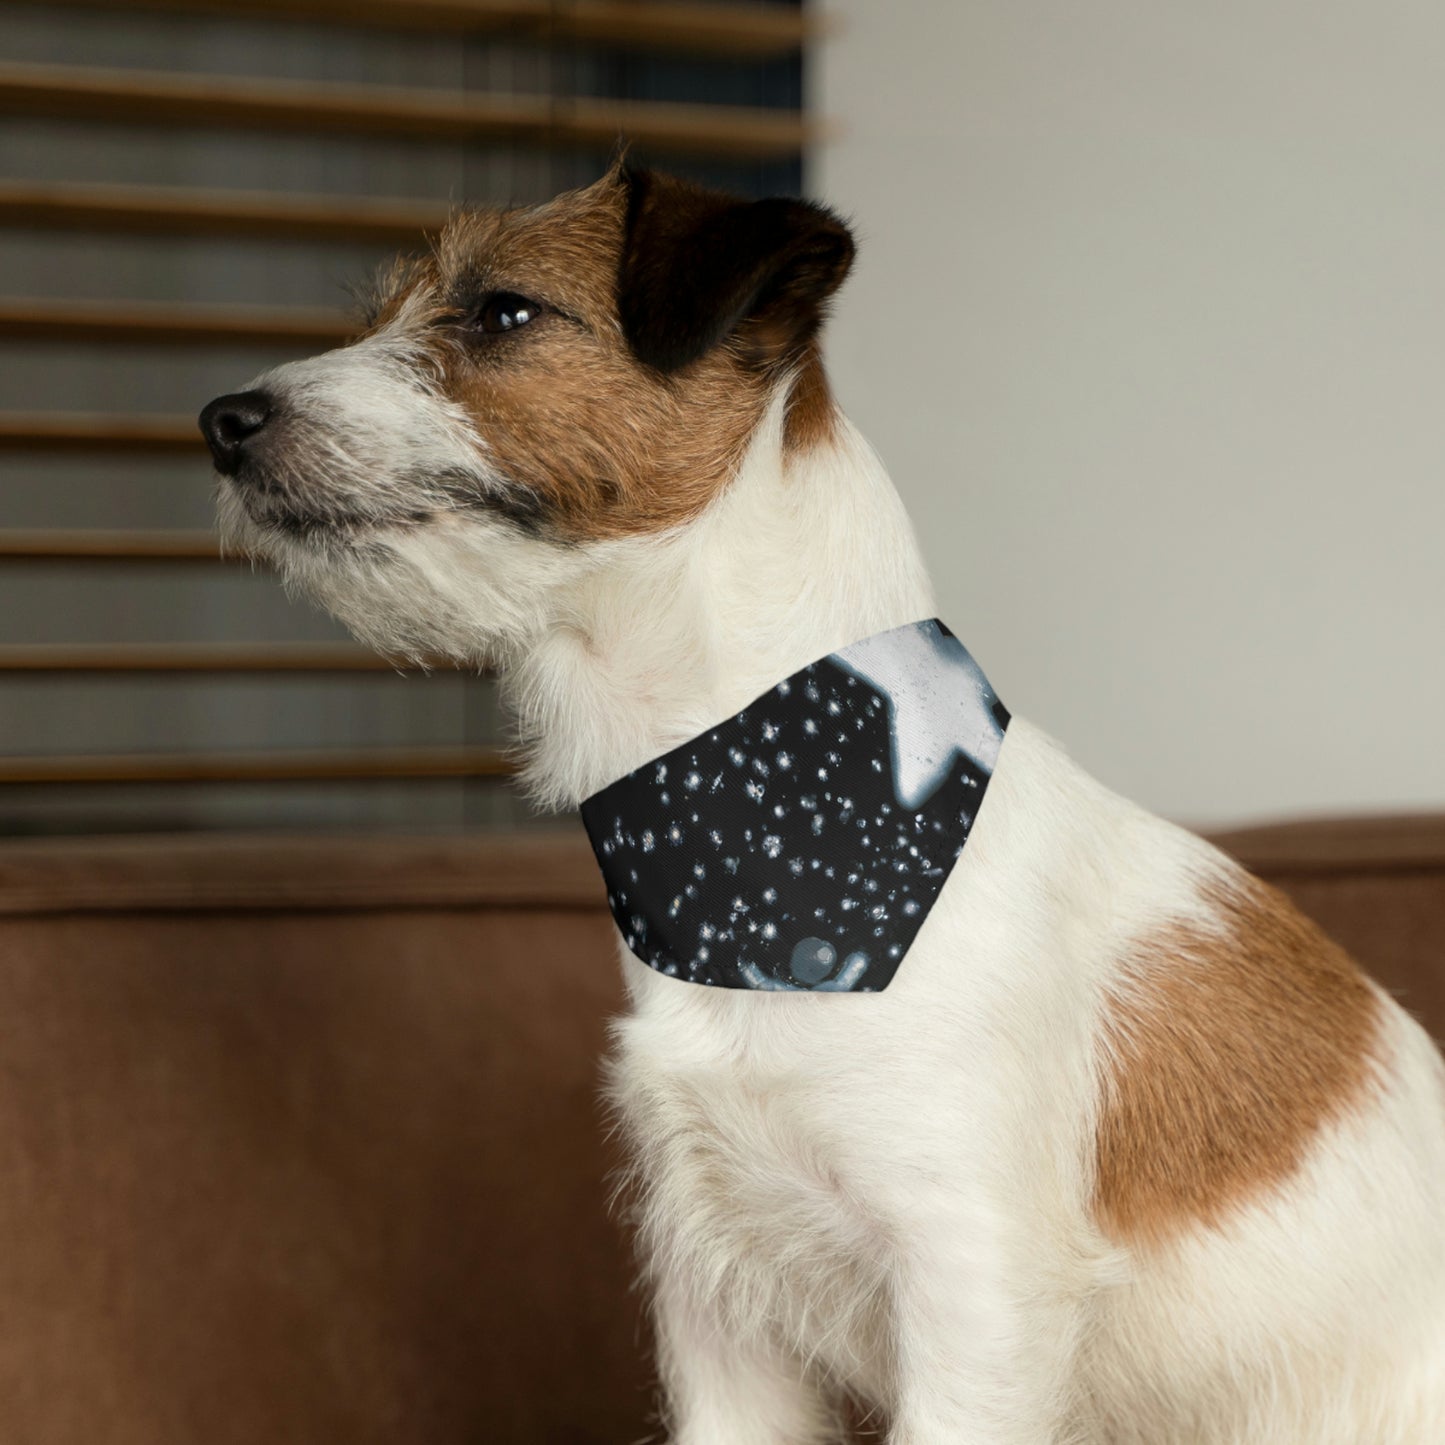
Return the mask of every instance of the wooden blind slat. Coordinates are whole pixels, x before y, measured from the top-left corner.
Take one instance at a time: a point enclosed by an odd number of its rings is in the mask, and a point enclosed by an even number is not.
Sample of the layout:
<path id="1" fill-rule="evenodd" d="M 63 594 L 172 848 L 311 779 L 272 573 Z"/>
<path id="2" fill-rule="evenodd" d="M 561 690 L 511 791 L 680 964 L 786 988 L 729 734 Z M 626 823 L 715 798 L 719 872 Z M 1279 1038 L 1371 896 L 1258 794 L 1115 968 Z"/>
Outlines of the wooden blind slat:
<path id="1" fill-rule="evenodd" d="M 79 784 L 346 781 L 393 779 L 452 779 L 508 776 L 516 772 L 513 763 L 498 749 L 482 747 L 415 748 L 163 754 L 97 754 L 0 757 L 0 784 Z"/>
<path id="2" fill-rule="evenodd" d="M 586 97 L 498 96 L 427 89 L 251 79 L 105 68 L 8 63 L 0 66 L 0 113 L 191 127 L 273 130 L 309 133 L 382 134 L 429 141 L 518 143 L 609 150 L 624 136 L 656 152 L 750 160 L 797 156 L 821 132 L 798 112 L 657 102 L 626 102 Z"/>
<path id="3" fill-rule="evenodd" d="M 504 35 L 513 38 L 680 51 L 708 55 L 762 58 L 794 53 L 822 28 L 793 7 L 715 3 L 660 3 L 656 0 L 56 0 L 78 8 L 147 9 L 327 23 L 361 27 L 481 35 Z"/>
<path id="4" fill-rule="evenodd" d="M 46 452 L 165 453 L 201 454 L 205 448 L 195 417 L 180 416 L 79 413 L 0 413 L 0 450 L 30 450 Z"/>
<path id="5" fill-rule="evenodd" d="M 178 674 L 369 673 L 405 671 L 407 664 L 396 663 L 360 647 L 328 643 L 152 644 L 0 644 L 0 673 L 50 675 L 134 673 Z"/>
<path id="6" fill-rule="evenodd" d="M 195 306 L 187 304 L 0 298 L 0 338 L 51 341 L 161 344 L 190 344 L 313 348 L 334 346 L 356 333 L 356 323 L 344 313 L 316 308 L 267 309 L 245 306 Z"/>
<path id="7" fill-rule="evenodd" d="M 222 560 L 216 535 L 206 531 L 22 530 L 0 530 L 0 561 L 90 561 L 217 562 Z"/>
<path id="8" fill-rule="evenodd" d="M 232 237 L 241 235 L 272 240 L 334 240 L 395 246 L 415 245 L 427 234 L 441 230 L 449 215 L 448 207 L 403 201 L 356 198 L 321 199 L 262 192 L 12 181 L 0 181 L 0 224 L 83 231 Z"/>
<path id="9" fill-rule="evenodd" d="M 792 54 L 825 33 L 825 27 L 796 8 L 777 6 L 734 6 L 715 4 L 640 4 L 630 0 L 559 0 L 554 28 L 559 37 L 586 43 L 758 58 Z M 546 0 L 538 0 L 532 9 L 552 8 Z"/>

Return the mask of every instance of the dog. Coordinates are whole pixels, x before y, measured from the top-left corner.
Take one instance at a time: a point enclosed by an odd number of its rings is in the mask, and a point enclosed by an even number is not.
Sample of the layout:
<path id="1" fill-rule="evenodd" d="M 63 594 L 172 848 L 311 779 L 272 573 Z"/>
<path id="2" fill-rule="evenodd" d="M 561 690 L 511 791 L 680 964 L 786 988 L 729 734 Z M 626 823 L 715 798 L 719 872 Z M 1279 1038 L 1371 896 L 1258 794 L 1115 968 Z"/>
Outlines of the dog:
<path id="1" fill-rule="evenodd" d="M 1420 1445 L 1445 1439 L 1445 1076 L 1423 1030 L 1291 905 L 1201 840 L 1108 792 L 1027 721 L 1011 719 L 970 837 L 888 987 L 852 998 L 696 985 L 621 950 L 631 1009 L 617 1024 L 609 1087 L 635 1161 L 640 1247 L 653 1305 L 666 1423 L 676 1445 L 803 1445 L 839 1439 L 846 1408 L 873 1409 L 894 1445 Z M 546 806 L 575 807 L 849 645 L 934 616 L 932 591 L 910 524 L 880 461 L 834 404 L 820 357 L 819 328 L 855 254 L 848 226 L 826 208 L 792 199 L 743 201 L 619 162 L 596 184 L 529 209 L 460 211 L 428 254 L 387 274 L 360 340 L 269 372 L 202 412 L 228 545 L 263 558 L 385 654 L 494 666 L 517 723 L 527 785 Z"/>

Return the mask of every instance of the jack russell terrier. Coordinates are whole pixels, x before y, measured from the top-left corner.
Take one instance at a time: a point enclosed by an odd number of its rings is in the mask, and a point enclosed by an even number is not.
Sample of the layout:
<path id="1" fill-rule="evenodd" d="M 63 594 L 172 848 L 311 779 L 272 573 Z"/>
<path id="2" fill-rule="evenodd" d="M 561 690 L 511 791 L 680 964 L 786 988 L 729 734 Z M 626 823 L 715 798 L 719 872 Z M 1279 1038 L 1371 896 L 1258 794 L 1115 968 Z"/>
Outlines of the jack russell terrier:
<path id="1" fill-rule="evenodd" d="M 495 666 L 520 728 L 527 783 L 545 805 L 582 808 L 619 926 L 631 1011 L 616 1026 L 610 1092 L 630 1143 L 668 1426 L 677 1445 L 801 1445 L 838 1439 L 847 1408 L 872 1408 L 894 1445 L 1428 1445 L 1445 1440 L 1445 1077 L 1425 1032 L 1287 902 L 1199 839 L 1112 795 L 1025 720 L 1011 720 L 961 643 L 938 621 L 915 535 L 877 456 L 833 405 L 817 335 L 855 249 L 837 215 L 795 199 L 746 202 L 620 163 L 597 184 L 535 208 L 460 212 L 430 254 L 393 269 L 359 341 L 269 372 L 201 413 L 218 472 L 222 531 L 387 654 Z"/>

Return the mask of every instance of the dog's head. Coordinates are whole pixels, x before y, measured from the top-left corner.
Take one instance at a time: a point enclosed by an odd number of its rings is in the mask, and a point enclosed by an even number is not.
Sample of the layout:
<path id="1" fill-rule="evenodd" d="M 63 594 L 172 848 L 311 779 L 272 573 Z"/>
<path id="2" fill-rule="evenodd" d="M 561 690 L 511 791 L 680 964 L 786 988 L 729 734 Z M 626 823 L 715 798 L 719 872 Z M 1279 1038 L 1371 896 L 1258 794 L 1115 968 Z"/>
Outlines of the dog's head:
<path id="1" fill-rule="evenodd" d="M 401 653 L 504 654 L 537 611 L 535 592 L 577 572 L 610 543 L 675 530 L 699 515 L 726 486 L 780 385 L 791 386 L 789 432 L 799 446 L 825 431 L 830 408 L 814 342 L 826 303 L 849 269 L 854 249 L 847 227 L 828 211 L 796 200 L 741 201 L 664 175 L 618 167 L 596 184 L 535 208 L 459 212 L 429 255 L 396 266 L 380 287 L 366 332 L 339 350 L 278 368 L 205 407 L 200 421 L 218 470 L 220 519 L 228 544 L 272 561 L 370 641 Z"/>

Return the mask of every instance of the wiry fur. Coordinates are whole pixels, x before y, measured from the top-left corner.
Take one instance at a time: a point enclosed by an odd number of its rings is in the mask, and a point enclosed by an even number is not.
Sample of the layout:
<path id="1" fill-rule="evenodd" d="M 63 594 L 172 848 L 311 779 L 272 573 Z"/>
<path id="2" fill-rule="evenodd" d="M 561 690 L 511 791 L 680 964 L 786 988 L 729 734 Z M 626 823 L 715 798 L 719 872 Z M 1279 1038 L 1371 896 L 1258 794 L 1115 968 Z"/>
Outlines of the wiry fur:
<path id="1" fill-rule="evenodd" d="M 1116 1091 L 1138 1086 L 1130 1051 L 1178 958 L 1167 941 L 1184 929 L 1203 980 L 1194 1015 L 1169 1021 L 1195 1054 L 1204 1089 L 1219 1055 L 1209 1037 L 1209 948 L 1243 950 L 1235 905 L 1252 887 L 1215 849 L 1108 793 L 1027 722 L 1015 718 L 970 843 L 891 987 L 870 997 L 743 993 L 679 983 L 622 954 L 632 1011 L 616 1025 L 610 1090 L 634 1154 L 638 1229 L 654 1300 L 668 1423 L 678 1445 L 795 1445 L 834 1440 L 845 1394 L 876 1409 L 894 1445 L 1413 1445 L 1445 1439 L 1445 1087 L 1439 1058 L 1419 1028 L 1378 991 L 1360 990 L 1356 1030 L 1336 1030 L 1340 1067 L 1309 1075 L 1330 1107 L 1290 1113 L 1288 1161 L 1233 1158 L 1229 1201 L 1208 1218 L 1169 1184 L 1170 1127 L 1127 1141 L 1110 1188 L 1129 1195 L 1128 1158 L 1157 1155 L 1148 1234 L 1111 1227 L 1099 1199 L 1099 1129 Z M 909 523 L 876 456 L 841 418 L 802 449 L 785 435 L 791 371 L 772 374 L 745 453 L 693 517 L 633 534 L 563 539 L 430 492 L 423 472 L 461 468 L 482 492 L 515 484 L 490 470 L 488 441 L 383 329 L 375 339 L 268 379 L 310 418 L 288 466 L 350 521 L 306 530 L 273 527 L 224 487 L 223 516 L 231 532 L 382 649 L 498 662 L 536 795 L 560 808 L 726 716 L 802 665 L 856 638 L 934 614 L 932 594 Z M 343 416 L 360 420 L 344 446 L 315 442 Z M 1205 1107 L 1206 1149 L 1238 1142 Z M 1268 1050 L 1289 1049 L 1288 1031 L 1260 1029 Z"/>

